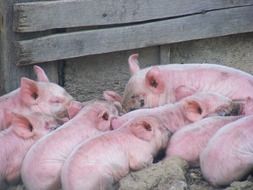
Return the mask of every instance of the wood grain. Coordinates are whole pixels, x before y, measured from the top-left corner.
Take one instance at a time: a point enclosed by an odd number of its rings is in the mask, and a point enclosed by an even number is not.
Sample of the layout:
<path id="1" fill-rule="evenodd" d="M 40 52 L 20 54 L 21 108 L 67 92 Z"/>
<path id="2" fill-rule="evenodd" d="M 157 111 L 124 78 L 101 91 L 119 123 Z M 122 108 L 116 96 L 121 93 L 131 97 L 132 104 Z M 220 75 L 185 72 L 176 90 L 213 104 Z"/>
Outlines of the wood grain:
<path id="1" fill-rule="evenodd" d="M 0 17 L 2 17 L 2 22 L 0 36 L 0 91 L 0 95 L 5 94 L 19 87 L 21 77 L 27 77 L 35 79 L 35 78 L 32 66 L 20 67 L 17 66 L 17 59 L 15 43 L 18 38 L 19 38 L 13 30 L 13 5 L 16 0 L 0 0 Z M 45 70 L 45 71 L 50 79 L 54 82 L 58 82 L 57 65 L 55 64 L 44 64 L 40 66 Z M 25 0 L 19 0 L 20 2 Z"/>
<path id="2" fill-rule="evenodd" d="M 88 26 L 110 25 L 132 23 L 175 17 L 199 13 L 208 11 L 249 5 L 253 5 L 253 0 L 173 0 L 119 0 L 121 1 L 113 0 L 108 0 L 104 1 L 98 0 L 62 0 L 60 1 L 44 1 L 34 2 L 18 3 L 14 4 L 14 30 L 18 32 L 27 32 L 40 31 L 58 28 L 66 28 Z"/>
<path id="3" fill-rule="evenodd" d="M 253 31 L 253 6 L 248 6 L 246 7 L 242 7 L 213 11 L 202 14 L 194 15 L 143 24 L 139 24 L 121 27 L 115 27 L 106 29 L 102 29 L 74 32 L 51 35 L 34 39 L 22 41 L 18 42 L 18 65 L 24 65 L 41 62 L 57 60 L 89 55 L 99 54 L 118 51 L 166 44 L 191 40 L 223 36 L 233 34 L 249 32 Z"/>

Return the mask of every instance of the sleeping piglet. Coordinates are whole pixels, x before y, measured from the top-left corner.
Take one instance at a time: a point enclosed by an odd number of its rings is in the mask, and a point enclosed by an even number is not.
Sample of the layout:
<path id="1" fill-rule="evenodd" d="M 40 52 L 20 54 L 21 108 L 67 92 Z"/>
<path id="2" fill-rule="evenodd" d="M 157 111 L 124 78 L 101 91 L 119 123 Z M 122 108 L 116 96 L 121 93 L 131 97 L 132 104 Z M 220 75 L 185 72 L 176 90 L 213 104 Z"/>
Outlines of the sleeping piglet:
<path id="1" fill-rule="evenodd" d="M 1 189 L 5 189 L 10 184 L 14 184 L 18 183 L 20 179 L 21 165 L 26 153 L 33 144 L 41 137 L 46 135 L 53 130 L 58 127 L 62 122 L 57 120 L 52 117 L 53 116 L 48 116 L 44 114 L 38 113 L 31 113 L 26 115 L 22 114 L 22 115 L 15 113 L 10 113 L 9 117 L 11 117 L 11 123 L 9 128 L 4 130 L 0 134 L 0 146 L 1 144 L 0 153 L 0 185 Z"/>
<path id="2" fill-rule="evenodd" d="M 69 105 L 73 99 L 72 96 L 67 93 L 64 88 L 54 83 L 50 82 L 48 78 L 43 69 L 37 66 L 34 66 L 34 70 L 37 76 L 38 80 L 39 81 L 35 81 L 22 76 L 20 86 L 21 87 L 5 95 L 0 97 L 0 131 L 8 127 L 10 123 L 10 121 L 6 119 L 6 112 L 13 111 L 19 113 L 25 113 L 38 112 L 54 116 L 60 118 L 60 119 L 68 117 L 67 112 Z"/>
<path id="3" fill-rule="evenodd" d="M 244 116 L 226 116 L 228 117 L 220 116 L 215 116 L 213 117 L 209 117 L 189 125 L 179 130 L 173 134 L 168 144 L 168 146 L 166 152 L 166 156 L 167 158 L 175 155 L 180 157 L 187 161 L 191 166 L 199 166 L 199 158 L 200 154 L 206 146 L 208 142 L 215 133 L 221 128 L 227 124 L 237 120 L 238 119 L 242 118 Z"/>
<path id="4" fill-rule="evenodd" d="M 205 148 L 200 155 L 200 165 L 203 176 L 208 181 L 213 185 L 218 186 L 228 185 L 234 181 L 242 180 L 248 174 L 252 171 L 253 165 L 253 115 L 250 115 L 229 124 L 220 129 L 210 140 Z"/>
<path id="5" fill-rule="evenodd" d="M 96 100 L 88 103 L 86 102 L 84 107 L 69 121 L 63 125 L 63 126 L 47 136 L 36 143 L 36 145 L 31 148 L 27 154 L 24 160 L 21 172 L 22 172 L 22 179 L 24 183 L 27 190 L 33 190 L 37 189 L 42 190 L 56 190 L 61 188 L 60 177 L 60 172 L 63 164 L 65 160 L 71 152 L 74 147 L 81 142 L 87 139 L 97 135 L 101 134 L 106 131 L 111 130 L 111 119 L 117 115 L 118 111 L 115 106 L 111 103 L 104 101 L 100 101 Z"/>
<path id="6" fill-rule="evenodd" d="M 229 98 L 213 93 L 198 93 L 187 97 L 176 103 L 172 104 L 166 104 L 166 105 L 153 108 L 149 108 L 136 110 L 129 112 L 122 116 L 114 119 L 112 122 L 112 127 L 117 128 L 133 118 L 140 116 L 149 115 L 155 116 L 159 118 L 169 130 L 173 133 L 184 126 L 202 119 L 209 116 L 214 115 L 237 115 L 241 113 L 243 108 L 243 103 L 232 102 Z"/>
<path id="7" fill-rule="evenodd" d="M 163 105 L 167 103 L 174 103 L 187 96 L 200 92 L 210 92 L 217 93 L 232 99 L 245 99 L 249 97 L 253 98 L 253 76 L 240 70 L 225 66 L 214 64 L 174 64 L 154 66 L 143 69 L 140 69 L 138 62 L 138 54 L 134 54 L 129 57 L 129 67 L 131 75 L 132 75 L 125 88 L 122 102 L 122 106 L 127 112 L 136 109 L 140 108 L 155 107 Z"/>
<path id="8" fill-rule="evenodd" d="M 163 122 L 156 118 L 151 116 L 141 116 L 129 122 L 124 126 L 116 130 L 104 134 L 82 143 L 74 150 L 65 162 L 62 171 L 61 179 L 62 181 L 62 186 L 64 190 L 110 190 L 114 188 L 114 184 L 129 173 L 132 170 L 139 170 L 151 164 L 155 155 L 157 154 L 160 149 L 164 149 L 166 147 L 170 134 L 170 132 L 164 127 Z"/>

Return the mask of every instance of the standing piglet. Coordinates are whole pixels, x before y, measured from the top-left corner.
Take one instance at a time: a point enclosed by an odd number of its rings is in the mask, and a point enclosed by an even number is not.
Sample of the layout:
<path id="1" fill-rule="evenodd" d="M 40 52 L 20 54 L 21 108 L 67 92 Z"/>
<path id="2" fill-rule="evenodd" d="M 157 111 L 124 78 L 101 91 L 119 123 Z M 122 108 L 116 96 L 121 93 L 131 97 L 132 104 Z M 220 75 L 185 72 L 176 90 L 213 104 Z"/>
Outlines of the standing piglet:
<path id="1" fill-rule="evenodd" d="M 63 88 L 56 84 L 49 81 L 44 71 L 40 67 L 36 66 L 34 68 L 36 74 L 39 81 L 35 81 L 24 77 L 21 80 L 20 88 L 17 89 L 1 97 L 0 98 L 0 131 L 8 127 L 10 123 L 6 116 L 6 112 L 13 111 L 19 113 L 25 113 L 38 112 L 54 116 L 60 118 L 64 118 L 68 117 L 67 110 L 70 104 L 73 99 Z"/>
<path id="2" fill-rule="evenodd" d="M 64 164 L 62 171 L 62 186 L 64 190 L 111 190 L 116 182 L 129 173 L 129 171 L 142 169 L 152 163 L 154 157 L 160 149 L 164 149 L 166 147 L 170 134 L 170 133 L 159 119 L 150 116 L 140 117 L 125 124 L 127 125 L 116 130 L 99 136 L 88 141 L 82 143 L 73 151 Z"/>
<path id="3" fill-rule="evenodd" d="M 102 133 L 111 129 L 111 119 L 116 116 L 118 112 L 114 105 L 110 103 L 103 101 L 93 101 L 87 104 L 79 111 L 75 117 L 58 129 L 46 137 L 42 139 L 34 146 L 30 150 L 26 156 L 23 163 L 22 170 L 22 179 L 24 183 L 27 190 L 55 190 L 60 189 L 61 185 L 60 180 L 60 172 L 63 164 L 65 160 L 75 146 L 84 140 L 94 136 Z"/>
<path id="4" fill-rule="evenodd" d="M 175 155 L 179 156 L 185 160 L 192 166 L 199 166 L 199 156 L 200 154 L 206 146 L 211 137 L 222 127 L 229 123 L 230 123 L 240 118 L 242 118 L 242 116 L 230 116 L 226 117 L 222 116 L 216 116 L 207 118 L 189 125 L 186 127 L 179 130 L 175 133 L 174 133 L 169 142 L 168 145 L 166 153 L 166 157 L 170 157 Z"/>
<path id="5" fill-rule="evenodd" d="M 201 170 L 205 179 L 215 186 L 219 186 L 228 185 L 234 181 L 240 180 L 252 171 L 253 165 L 253 116 L 251 115 L 238 120 L 221 128 L 211 139 L 203 151 L 200 156 L 200 162 Z"/>
<path id="6" fill-rule="evenodd" d="M 112 121 L 113 128 L 117 128 L 133 118 L 140 116 L 150 115 L 158 117 L 165 125 L 169 130 L 173 133 L 184 126 L 199 120 L 210 115 L 237 115 L 241 113 L 243 108 L 243 104 L 231 101 L 230 99 L 220 95 L 213 93 L 197 93 L 185 98 L 178 102 L 174 104 L 168 104 L 154 108 L 150 109 L 146 108 L 147 109 L 141 109 L 130 112 L 117 118 Z"/>
<path id="7" fill-rule="evenodd" d="M 8 184 L 15 184 L 20 181 L 21 165 L 26 153 L 29 149 L 38 139 L 47 134 L 60 125 L 57 120 L 50 116 L 43 115 L 40 113 L 31 113 L 27 115 L 22 115 L 15 113 L 11 113 L 11 123 L 9 128 L 4 130 L 0 134 L 0 189 L 6 189 Z"/>
<path id="8" fill-rule="evenodd" d="M 123 108 L 127 111 L 140 108 L 154 107 L 168 103 L 173 103 L 185 97 L 193 94 L 197 92 L 214 92 L 233 99 L 245 99 L 249 97 L 253 98 L 253 76 L 247 73 L 230 67 L 213 64 L 178 64 L 162 65 L 150 67 L 140 70 L 137 59 L 139 55 L 135 54 L 129 57 L 129 66 L 131 75 L 132 75 L 125 88 L 122 103 Z"/>

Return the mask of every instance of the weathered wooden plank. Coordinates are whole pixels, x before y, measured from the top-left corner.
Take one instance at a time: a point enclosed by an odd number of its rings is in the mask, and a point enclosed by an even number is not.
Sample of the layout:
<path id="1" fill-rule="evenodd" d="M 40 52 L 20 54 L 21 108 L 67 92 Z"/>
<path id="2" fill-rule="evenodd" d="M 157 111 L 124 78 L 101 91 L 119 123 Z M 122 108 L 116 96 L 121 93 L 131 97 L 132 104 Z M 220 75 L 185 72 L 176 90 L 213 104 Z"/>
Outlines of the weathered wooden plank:
<path id="1" fill-rule="evenodd" d="M 202 14 L 156 22 L 123 27 L 75 32 L 62 34 L 52 35 L 35 39 L 18 42 L 19 54 L 18 64 L 23 65 L 35 63 L 82 56 L 138 48 L 184 41 L 198 39 L 241 33 L 253 31 L 253 6 L 249 6 L 247 7 L 243 7 L 221 10 L 214 11 Z"/>
<path id="2" fill-rule="evenodd" d="M 86 26 L 90 26 L 107 25 L 129 23 L 172 17 L 197 13 L 217 9 L 221 9 L 230 7 L 243 6 L 253 4 L 253 0 L 174 0 L 119 0 L 121 1 L 113 0 L 108 0 L 104 1 L 98 0 L 62 0 L 60 1 L 45 1 L 26 3 L 16 3 L 14 6 L 15 21 L 14 19 L 14 30 L 20 32 L 41 31 L 56 28 L 64 28 Z"/>
<path id="3" fill-rule="evenodd" d="M 18 37 L 16 35 L 13 31 L 13 27 L 12 23 L 13 17 L 13 5 L 16 0 L 0 0 L 0 14 L 2 21 L 0 36 L 0 95 L 7 93 L 15 89 L 19 86 L 21 76 L 25 76 L 31 78 L 35 78 L 32 66 L 23 67 L 19 67 L 16 65 L 17 59 L 16 55 L 16 51 L 14 43 Z M 43 64 L 42 66 L 45 70 L 52 81 L 58 82 L 57 68 L 57 64 Z"/>

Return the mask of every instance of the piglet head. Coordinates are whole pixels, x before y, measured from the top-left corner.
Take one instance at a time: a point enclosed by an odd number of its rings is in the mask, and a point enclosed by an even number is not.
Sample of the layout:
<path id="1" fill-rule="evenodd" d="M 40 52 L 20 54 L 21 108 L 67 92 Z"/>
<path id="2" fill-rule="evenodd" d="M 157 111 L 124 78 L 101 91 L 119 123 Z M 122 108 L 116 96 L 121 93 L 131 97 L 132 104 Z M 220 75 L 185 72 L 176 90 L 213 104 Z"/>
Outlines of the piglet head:
<path id="1" fill-rule="evenodd" d="M 166 85 L 163 74 L 159 67 L 157 66 L 140 70 L 138 63 L 138 54 L 134 54 L 129 57 L 128 64 L 129 62 L 129 68 L 131 75 L 131 77 L 126 85 L 125 90 L 123 96 L 122 104 L 123 108 L 126 112 L 141 108 L 155 107 L 166 103 L 167 99 L 165 99 L 166 91 Z"/>
<path id="2" fill-rule="evenodd" d="M 84 114 L 85 110 L 88 110 L 89 114 L 88 118 L 93 118 L 91 119 L 95 125 L 96 128 L 100 131 L 105 131 L 112 130 L 111 123 L 114 118 L 118 116 L 119 113 L 117 109 L 113 103 L 106 101 L 99 100 L 95 100 L 95 101 L 91 103 L 87 103 L 85 107 L 84 107 L 82 111 Z"/>
<path id="3" fill-rule="evenodd" d="M 153 146 L 154 152 L 158 152 L 161 148 L 162 149 L 166 148 L 169 138 L 171 134 L 167 128 L 165 128 L 163 124 L 158 118 L 151 116 L 141 116 L 136 118 L 131 121 L 129 121 L 130 125 L 129 126 L 131 133 L 137 137 L 138 138 L 149 143 L 152 148 Z"/>
<path id="4" fill-rule="evenodd" d="M 205 117 L 210 116 L 218 115 L 222 116 L 227 115 L 235 115 L 234 113 L 237 108 L 237 106 L 233 103 L 231 99 L 228 98 L 218 94 L 212 93 L 197 93 L 195 94 L 187 97 L 181 100 L 184 106 L 184 111 L 186 118 L 193 122 L 197 121 Z"/>
<path id="5" fill-rule="evenodd" d="M 123 109 L 122 108 L 122 97 L 116 92 L 111 90 L 107 90 L 103 92 L 103 95 L 104 99 L 108 101 L 113 103 L 118 110 L 120 115 L 124 113 Z"/>
<path id="6" fill-rule="evenodd" d="M 60 126 L 60 124 L 58 120 L 50 116 L 39 113 L 21 114 L 16 113 L 12 113 L 12 117 L 11 126 L 14 133 L 21 138 L 26 139 L 31 139 L 35 140 L 47 134 L 53 130 Z"/>
<path id="7" fill-rule="evenodd" d="M 21 77 L 20 95 L 20 99 L 23 104 L 23 106 L 25 106 L 30 109 L 34 112 L 39 112 L 61 118 L 69 117 L 68 116 L 67 110 L 70 105 L 70 104 L 73 99 L 63 88 L 58 85 L 54 83 L 48 82 L 39 82 L 23 77 L 22 79 Z"/>

